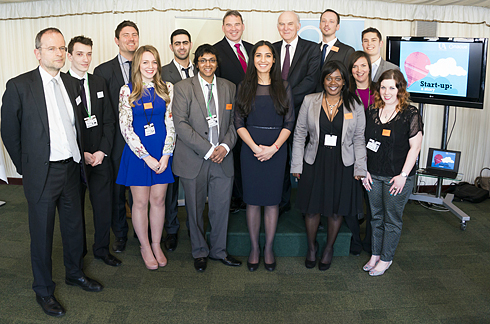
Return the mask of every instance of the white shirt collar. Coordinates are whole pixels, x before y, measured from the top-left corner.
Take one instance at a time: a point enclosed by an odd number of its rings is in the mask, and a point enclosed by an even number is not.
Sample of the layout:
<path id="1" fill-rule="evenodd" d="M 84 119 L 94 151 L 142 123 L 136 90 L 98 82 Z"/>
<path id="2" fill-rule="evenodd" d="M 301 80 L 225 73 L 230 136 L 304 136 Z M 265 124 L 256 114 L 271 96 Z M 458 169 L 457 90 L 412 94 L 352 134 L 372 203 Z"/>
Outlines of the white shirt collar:
<path id="1" fill-rule="evenodd" d="M 52 79 L 56 79 L 58 83 L 62 82 L 60 75 L 60 71 L 58 71 L 57 75 L 53 77 L 53 76 L 48 73 L 43 67 L 39 66 L 39 69 L 41 76 L 43 84 L 44 85 L 45 85 L 52 81 Z"/>
<path id="2" fill-rule="evenodd" d="M 297 35 L 296 38 L 288 44 L 292 46 L 290 47 L 296 48 L 298 43 L 299 38 Z M 282 48 L 285 48 L 288 43 L 284 40 L 282 42 Z"/>
<path id="3" fill-rule="evenodd" d="M 240 44 L 241 47 L 244 47 L 241 39 L 237 42 L 236 42 L 229 40 L 225 35 L 225 38 L 229 44 L 232 48 L 235 48 L 235 44 Z"/>
<path id="4" fill-rule="evenodd" d="M 371 64 L 373 66 L 379 67 L 379 65 L 381 61 L 381 55 L 376 61 Z"/>
<path id="5" fill-rule="evenodd" d="M 326 43 L 322 40 L 322 47 L 323 49 L 323 45 L 326 44 L 328 45 L 328 48 L 330 48 L 336 43 L 338 39 L 335 37 L 334 39 Z"/>
<path id="6" fill-rule="evenodd" d="M 193 68 L 193 65 L 189 59 L 189 65 L 186 67 L 183 66 L 174 59 L 171 61 L 173 61 L 179 72 L 181 72 L 182 69 L 189 68 L 189 67 Z"/>
<path id="7" fill-rule="evenodd" d="M 81 78 L 77 73 L 72 70 L 72 68 L 70 68 L 69 73 L 71 76 L 76 78 L 80 80 L 80 79 L 84 79 L 86 82 L 88 79 L 88 74 L 86 71 L 85 73 Z"/>

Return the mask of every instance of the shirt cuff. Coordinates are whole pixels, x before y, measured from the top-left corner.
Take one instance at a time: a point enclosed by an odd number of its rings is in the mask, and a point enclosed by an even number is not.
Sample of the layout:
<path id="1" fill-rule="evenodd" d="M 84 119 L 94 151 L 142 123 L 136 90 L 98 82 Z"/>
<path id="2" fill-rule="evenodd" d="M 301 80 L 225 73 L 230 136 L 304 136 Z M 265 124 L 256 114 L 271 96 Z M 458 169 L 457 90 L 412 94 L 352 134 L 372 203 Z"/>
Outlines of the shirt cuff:
<path id="1" fill-rule="evenodd" d="M 227 152 L 225 156 L 225 158 L 228 154 L 230 150 L 229 146 L 227 144 L 221 143 L 222 144 L 218 144 L 224 147 L 225 148 Z"/>
<path id="2" fill-rule="evenodd" d="M 138 158 L 143 159 L 148 156 L 149 156 L 149 154 L 145 154 L 147 155 L 144 155 Z"/>
<path id="3" fill-rule="evenodd" d="M 215 148 L 216 147 L 212 145 L 210 149 L 204 157 L 205 160 L 208 160 L 210 156 L 211 156 Z"/>

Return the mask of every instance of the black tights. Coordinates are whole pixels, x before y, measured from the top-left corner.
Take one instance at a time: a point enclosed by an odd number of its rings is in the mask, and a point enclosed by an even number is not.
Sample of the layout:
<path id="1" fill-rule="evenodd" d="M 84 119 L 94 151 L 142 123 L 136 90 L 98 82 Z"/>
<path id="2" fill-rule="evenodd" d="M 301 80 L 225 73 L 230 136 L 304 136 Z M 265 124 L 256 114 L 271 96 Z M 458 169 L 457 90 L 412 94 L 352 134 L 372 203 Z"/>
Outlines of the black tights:
<path id="1" fill-rule="evenodd" d="M 343 221 L 343 216 L 333 214 L 332 217 L 327 217 L 327 243 L 323 252 L 321 262 L 327 264 L 331 262 L 333 255 L 333 246 Z M 308 245 L 307 260 L 314 261 L 316 257 L 316 239 L 318 228 L 320 221 L 320 214 L 305 214 L 305 222 L 307 237 Z"/>
<path id="2" fill-rule="evenodd" d="M 249 262 L 254 264 L 259 262 L 260 254 L 259 239 L 260 235 L 261 213 L 261 206 L 251 205 L 247 204 L 246 213 L 251 245 L 251 249 L 248 261 Z M 279 212 L 279 206 L 264 206 L 264 214 L 265 236 L 266 240 L 264 248 L 264 262 L 268 264 L 274 263 L 273 245 L 277 224 Z"/>

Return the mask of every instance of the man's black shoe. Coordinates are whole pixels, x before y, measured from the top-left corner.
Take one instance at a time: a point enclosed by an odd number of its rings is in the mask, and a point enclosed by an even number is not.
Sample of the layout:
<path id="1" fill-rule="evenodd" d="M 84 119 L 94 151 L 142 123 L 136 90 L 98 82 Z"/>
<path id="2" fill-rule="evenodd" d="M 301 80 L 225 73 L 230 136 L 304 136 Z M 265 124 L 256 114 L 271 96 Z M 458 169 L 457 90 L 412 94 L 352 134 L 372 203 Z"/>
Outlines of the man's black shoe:
<path id="1" fill-rule="evenodd" d="M 85 276 L 83 276 L 79 278 L 65 278 L 65 282 L 67 285 L 78 286 L 82 288 L 83 290 L 93 292 L 98 292 L 102 290 L 103 286 L 98 282 Z"/>
<path id="2" fill-rule="evenodd" d="M 194 266 L 197 271 L 200 272 L 204 272 L 207 266 L 207 259 L 206 257 L 203 257 L 199 258 L 195 258 L 194 262 Z"/>
<path id="3" fill-rule="evenodd" d="M 115 252 L 119 253 L 124 251 L 126 247 L 126 245 L 127 237 L 116 237 L 112 247 L 114 251 Z"/>
<path id="4" fill-rule="evenodd" d="M 117 258 L 111 254 L 109 252 L 107 255 L 103 256 L 98 256 L 94 255 L 94 258 L 97 259 L 101 260 L 107 265 L 116 267 L 121 265 L 122 261 Z"/>
<path id="5" fill-rule="evenodd" d="M 175 251 L 177 247 L 178 243 L 178 235 L 176 234 L 168 234 L 166 238 L 165 239 L 164 245 L 167 250 L 170 251 Z"/>
<path id="6" fill-rule="evenodd" d="M 36 300 L 46 314 L 50 316 L 54 316 L 57 317 L 65 315 L 65 310 L 53 295 L 42 297 L 38 295 L 36 295 Z"/>
<path id="7" fill-rule="evenodd" d="M 222 262 L 224 264 L 228 266 L 239 266 L 243 263 L 242 262 L 229 255 L 222 259 L 211 258 L 210 256 L 210 259 L 214 260 L 218 260 Z"/>

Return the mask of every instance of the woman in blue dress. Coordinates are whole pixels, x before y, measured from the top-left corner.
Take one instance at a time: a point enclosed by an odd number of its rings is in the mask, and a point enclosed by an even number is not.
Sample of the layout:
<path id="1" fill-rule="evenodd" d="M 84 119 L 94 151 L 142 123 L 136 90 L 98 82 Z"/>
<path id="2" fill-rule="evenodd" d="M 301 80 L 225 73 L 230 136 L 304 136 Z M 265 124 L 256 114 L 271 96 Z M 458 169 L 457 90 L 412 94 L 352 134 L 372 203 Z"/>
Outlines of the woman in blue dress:
<path id="1" fill-rule="evenodd" d="M 174 181 L 171 169 L 172 156 L 175 143 L 175 133 L 171 110 L 171 102 L 173 95 L 173 85 L 161 81 L 161 64 L 158 52 L 153 46 L 147 45 L 139 48 L 135 53 L 132 65 L 132 83 L 125 85 L 121 88 L 119 102 L 119 118 L 121 133 L 126 142 L 116 183 L 131 187 L 133 199 L 132 214 L 132 223 L 141 245 L 141 253 L 146 266 L 149 270 L 154 270 L 167 264 L 167 260 L 160 246 L 165 215 L 165 200 L 167 184 Z M 148 235 L 148 203 L 150 203 L 149 221 L 151 230 L 152 242 L 150 247 Z"/>

